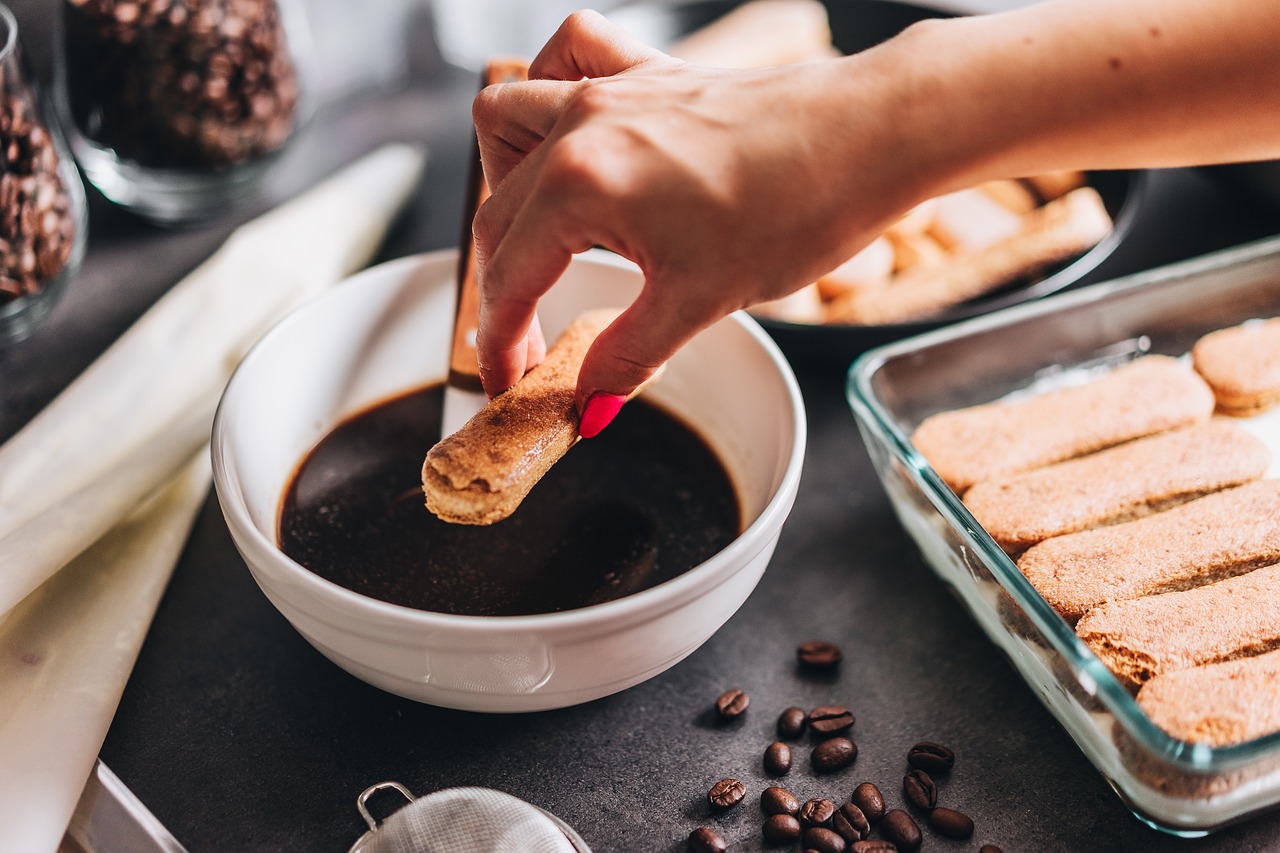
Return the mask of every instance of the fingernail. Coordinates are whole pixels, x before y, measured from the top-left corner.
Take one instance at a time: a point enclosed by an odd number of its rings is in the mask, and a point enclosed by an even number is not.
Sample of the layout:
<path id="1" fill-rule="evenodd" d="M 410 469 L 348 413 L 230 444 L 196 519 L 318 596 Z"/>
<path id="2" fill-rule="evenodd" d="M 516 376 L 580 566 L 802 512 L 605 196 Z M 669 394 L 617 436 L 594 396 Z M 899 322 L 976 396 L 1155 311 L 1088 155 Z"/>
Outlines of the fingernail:
<path id="1" fill-rule="evenodd" d="M 595 392 L 589 397 L 581 417 L 579 428 L 579 435 L 583 438 L 593 438 L 612 422 L 626 401 L 625 395 L 608 394 L 603 392 Z"/>

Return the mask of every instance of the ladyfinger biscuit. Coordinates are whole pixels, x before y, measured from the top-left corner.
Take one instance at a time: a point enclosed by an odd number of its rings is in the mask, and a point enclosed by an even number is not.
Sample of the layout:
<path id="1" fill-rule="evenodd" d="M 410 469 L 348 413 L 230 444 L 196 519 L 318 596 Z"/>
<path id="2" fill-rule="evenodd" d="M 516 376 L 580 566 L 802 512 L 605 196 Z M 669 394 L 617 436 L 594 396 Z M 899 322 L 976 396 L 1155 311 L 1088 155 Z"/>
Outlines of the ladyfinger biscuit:
<path id="1" fill-rule="evenodd" d="M 937 204 L 937 198 L 929 198 L 919 203 L 886 228 L 885 233 L 889 237 L 922 235 L 928 230 L 934 221 Z"/>
<path id="2" fill-rule="evenodd" d="M 778 66 L 827 58 L 838 55 L 833 46 L 826 7 L 816 0 L 753 0 L 736 8 L 683 38 L 669 49 L 670 54 L 694 64 L 734 68 Z"/>
<path id="3" fill-rule="evenodd" d="M 1280 730 L 1280 649 L 1255 656 L 1178 671 L 1158 676 L 1144 685 L 1137 695 L 1137 703 L 1154 723 L 1174 738 L 1216 747 L 1239 743 Z"/>
<path id="4" fill-rule="evenodd" d="M 937 268 L 951 259 L 946 249 L 927 233 L 908 233 L 886 232 L 886 236 L 892 246 L 894 253 L 894 276 L 901 275 L 913 269 L 918 270 L 926 267 Z"/>
<path id="5" fill-rule="evenodd" d="M 912 436 L 913 443 L 950 487 L 960 493 L 978 482 L 1073 458 L 1139 437 L 1207 420 L 1213 411 L 1213 393 L 1194 372 L 1167 356 L 1147 355 L 1081 386 L 1059 389 L 1014 402 L 989 404 L 937 414 L 923 421 Z"/>
<path id="6" fill-rule="evenodd" d="M 1252 322 L 1210 333 L 1199 340 L 1191 351 L 1195 369 L 1203 376 L 1215 393 L 1219 409 L 1222 413 L 1235 416 L 1252 416 L 1280 402 L 1280 317 L 1264 321 Z"/>
<path id="7" fill-rule="evenodd" d="M 1086 173 L 1076 170 L 1061 170 L 1031 176 L 1024 179 L 1040 196 L 1043 200 L 1048 201 L 1058 198 L 1086 184 Z"/>
<path id="8" fill-rule="evenodd" d="M 1018 561 L 1019 568 L 1050 605 L 1072 624 L 1091 609 L 1107 602 L 1196 587 L 1280 561 L 1280 480 L 1262 480 L 1218 492 L 1165 511 L 1132 521 L 1052 538 L 1029 548 Z"/>
<path id="9" fill-rule="evenodd" d="M 1280 565 L 1273 565 L 1198 588 L 1108 603 L 1087 612 L 1076 625 L 1076 633 L 1123 682 L 1133 691 L 1156 676 L 1193 667 L 1252 655 L 1280 647 Z"/>
<path id="10" fill-rule="evenodd" d="M 965 493 L 964 502 L 982 526 L 1004 550 L 1013 554 L 1051 537 L 1099 526 L 1132 520 L 1218 490 L 1262 478 L 1270 463 L 1270 452 L 1263 441 L 1229 422 L 1213 421 L 1139 439 L 1095 453 L 1018 474 L 979 482 Z"/>
<path id="11" fill-rule="evenodd" d="M 895 250 L 888 238 L 881 236 L 874 240 L 856 254 L 836 268 L 819 278 L 816 283 L 818 291 L 824 300 L 829 300 L 860 289 L 888 286 L 895 267 Z"/>
<path id="12" fill-rule="evenodd" d="M 1022 216 L 1002 205 L 981 189 L 975 187 L 950 193 L 937 198 L 934 218 L 929 234 L 950 252 L 966 252 L 984 249 L 1019 233 L 1024 225 Z"/>
<path id="13" fill-rule="evenodd" d="M 456 433 L 441 440 L 427 454 L 422 473 L 427 509 L 447 522 L 486 526 L 509 516 L 552 465 L 578 441 L 579 417 L 573 402 L 580 363 L 594 339 L 620 312 L 611 309 L 588 312 L 576 318 L 548 350 L 545 360 L 507 391 L 491 400 Z"/>
<path id="14" fill-rule="evenodd" d="M 903 322 L 928 317 L 956 304 L 988 293 L 1020 278 L 1034 274 L 1045 267 L 1074 257 L 1095 246 L 1111 229 L 1111 220 L 1100 197 L 1093 188 L 1083 187 L 1053 201 L 1020 218 L 1020 228 L 1015 233 L 976 251 L 960 252 L 950 262 L 938 267 L 910 271 L 898 276 L 890 288 L 852 294 L 834 301 L 828 316 L 841 322 L 860 324 L 881 324 Z M 930 233 L 938 234 L 936 226 Z"/>
<path id="15" fill-rule="evenodd" d="M 751 308 L 751 312 L 757 315 L 795 323 L 822 323 L 825 316 L 825 303 L 819 291 L 817 283 L 811 283 L 783 297 L 758 304 Z"/>
<path id="16" fill-rule="evenodd" d="M 978 189 L 1006 208 L 1021 215 L 1028 213 L 1037 207 L 1040 203 L 1035 194 L 1029 189 L 1027 185 L 1019 181 L 1006 179 L 989 181 L 979 185 Z"/>

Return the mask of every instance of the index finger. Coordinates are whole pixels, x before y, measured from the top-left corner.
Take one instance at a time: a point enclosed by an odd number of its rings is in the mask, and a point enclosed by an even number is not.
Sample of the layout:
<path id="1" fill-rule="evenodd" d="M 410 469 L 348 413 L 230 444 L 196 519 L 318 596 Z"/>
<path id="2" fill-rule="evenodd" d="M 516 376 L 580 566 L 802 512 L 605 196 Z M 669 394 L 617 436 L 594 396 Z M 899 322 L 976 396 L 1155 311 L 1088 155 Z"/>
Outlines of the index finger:
<path id="1" fill-rule="evenodd" d="M 557 281 L 568 265 L 572 256 L 591 247 L 593 241 L 587 232 L 566 227 L 566 210 L 545 203 L 543 194 L 534 193 L 526 199 L 490 252 L 477 255 L 480 292 L 479 317 L 476 346 L 482 385 L 489 396 L 500 394 L 517 381 L 527 367 L 525 338 L 534 320 L 538 299 Z M 506 199 L 491 197 L 477 214 L 477 233 L 487 230 L 479 220 L 493 215 L 494 206 Z"/>

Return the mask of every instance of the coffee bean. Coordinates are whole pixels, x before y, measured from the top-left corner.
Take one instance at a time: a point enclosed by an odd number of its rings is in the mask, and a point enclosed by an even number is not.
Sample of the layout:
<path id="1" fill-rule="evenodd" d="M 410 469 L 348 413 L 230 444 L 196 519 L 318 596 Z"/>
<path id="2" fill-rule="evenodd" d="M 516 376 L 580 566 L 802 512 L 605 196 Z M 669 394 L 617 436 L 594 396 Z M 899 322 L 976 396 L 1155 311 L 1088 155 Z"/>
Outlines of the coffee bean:
<path id="1" fill-rule="evenodd" d="M 708 792 L 708 800 L 713 807 L 719 809 L 726 809 L 736 805 L 744 799 L 746 792 L 745 785 L 737 779 L 728 778 L 717 781 Z"/>
<path id="2" fill-rule="evenodd" d="M 807 801 L 801 806 L 797 816 L 806 826 L 825 826 L 830 822 L 835 812 L 835 806 L 831 800 L 823 798 L 815 798 Z"/>
<path id="3" fill-rule="evenodd" d="M 1005 853 L 998 845 L 988 844 L 980 848 L 978 853 Z"/>
<path id="4" fill-rule="evenodd" d="M 887 840 L 879 839 L 869 839 L 852 843 L 850 847 L 851 853 L 898 853 L 896 845 Z"/>
<path id="5" fill-rule="evenodd" d="M 925 811 L 932 809 L 937 805 L 937 790 L 936 785 L 928 773 L 922 770 L 916 769 L 908 773 L 903 779 L 903 791 L 906 798 L 911 804 Z"/>
<path id="6" fill-rule="evenodd" d="M 748 694 L 740 689 L 734 688 L 723 693 L 715 700 L 715 708 L 718 715 L 722 720 L 726 720 L 736 718 L 746 711 L 750 700 Z"/>
<path id="7" fill-rule="evenodd" d="M 784 788 L 776 786 L 772 786 L 765 789 L 761 795 L 761 808 L 764 813 L 770 815 L 781 814 L 796 815 L 800 808 L 800 803 L 797 798 Z"/>
<path id="8" fill-rule="evenodd" d="M 769 775 L 776 776 L 784 775 L 789 772 L 792 764 L 792 750 L 785 742 L 775 741 L 766 749 L 763 760 L 764 769 Z"/>
<path id="9" fill-rule="evenodd" d="M 762 828 L 762 833 L 765 841 L 771 844 L 780 844 L 789 843 L 799 839 L 801 832 L 801 823 L 796 817 L 786 814 L 775 814 L 766 820 Z"/>
<path id="10" fill-rule="evenodd" d="M 952 768 L 955 760 L 955 755 L 949 748 L 933 742 L 923 741 L 914 745 L 908 752 L 907 761 L 911 766 L 931 772 L 943 772 Z"/>
<path id="11" fill-rule="evenodd" d="M 870 782 L 863 782 L 856 787 L 851 797 L 851 802 L 859 807 L 868 820 L 872 823 L 879 821 L 885 814 L 886 808 L 884 798 L 877 786 Z"/>
<path id="12" fill-rule="evenodd" d="M 832 772 L 848 766 L 854 762 L 858 752 L 856 744 L 847 737 L 837 736 L 823 741 L 814 748 L 811 754 L 811 762 L 815 770 L 822 772 Z"/>
<path id="13" fill-rule="evenodd" d="M 868 837 L 871 828 L 869 820 L 858 806 L 852 803 L 846 803 L 841 806 L 833 817 L 832 826 L 845 840 L 851 843 Z"/>
<path id="14" fill-rule="evenodd" d="M 789 707 L 782 712 L 777 721 L 777 735 L 784 739 L 793 740 L 799 738 L 805 731 L 807 724 L 807 716 L 804 710 L 798 707 Z"/>
<path id="15" fill-rule="evenodd" d="M 797 649 L 797 660 L 804 667 L 817 670 L 830 670 L 838 666 L 842 659 L 842 652 L 835 644 L 825 641 L 816 640 L 802 643 Z"/>
<path id="16" fill-rule="evenodd" d="M 920 828 L 912 818 L 904 811 L 900 809 L 892 809 L 887 812 L 879 826 L 880 833 L 900 849 L 909 851 L 917 849 L 922 844 L 922 836 Z"/>
<path id="17" fill-rule="evenodd" d="M 972 836 L 974 829 L 974 823 L 966 814 L 950 808 L 940 807 L 933 810 L 929 816 L 929 821 L 932 827 L 942 834 L 954 839 L 967 839 Z"/>
<path id="18" fill-rule="evenodd" d="M 820 735 L 826 736 L 846 731 L 854 725 L 855 717 L 849 709 L 839 706 L 824 706 L 813 709 L 808 716 L 810 730 Z"/>
<path id="19" fill-rule="evenodd" d="M 845 853 L 847 846 L 846 842 L 838 833 L 823 827 L 813 827 L 805 831 L 803 838 L 803 842 L 806 847 L 820 853 Z"/>
<path id="20" fill-rule="evenodd" d="M 728 848 L 727 842 L 713 829 L 709 827 L 699 827 L 691 832 L 688 839 L 687 846 L 690 853 L 725 853 Z"/>

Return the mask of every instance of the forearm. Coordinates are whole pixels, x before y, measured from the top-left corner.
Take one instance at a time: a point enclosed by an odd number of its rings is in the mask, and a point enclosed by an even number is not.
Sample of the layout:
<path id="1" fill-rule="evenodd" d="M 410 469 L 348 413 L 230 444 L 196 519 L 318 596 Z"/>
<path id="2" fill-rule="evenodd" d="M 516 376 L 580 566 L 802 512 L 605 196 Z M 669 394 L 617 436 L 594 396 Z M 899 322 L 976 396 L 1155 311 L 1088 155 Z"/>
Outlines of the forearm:
<path id="1" fill-rule="evenodd" d="M 1280 12 L 1271 0 L 1057 0 L 1002 14 L 933 22 L 913 29 L 879 48 L 849 75 L 851 86 L 869 70 L 892 81 L 892 106 L 883 114 L 899 122 L 897 145 L 913 159 L 933 192 L 990 179 L 1061 169 L 1159 167 L 1280 157 Z"/>

